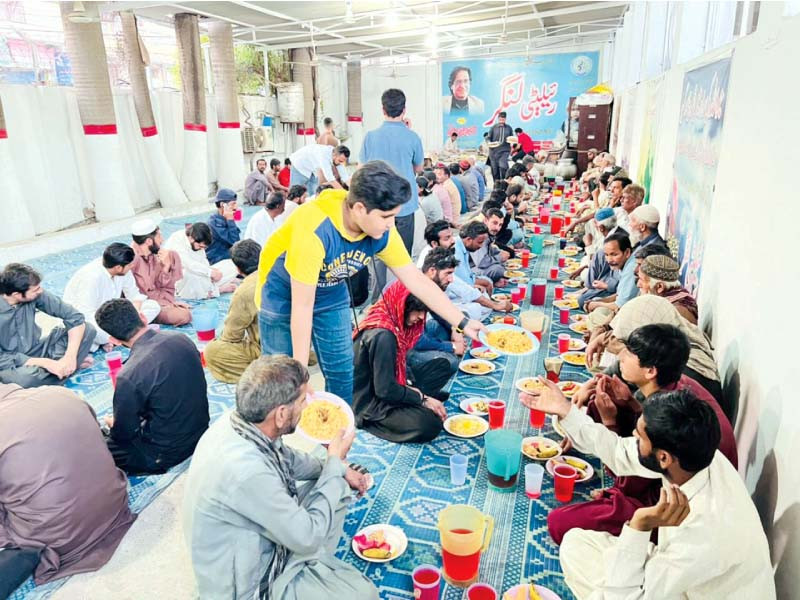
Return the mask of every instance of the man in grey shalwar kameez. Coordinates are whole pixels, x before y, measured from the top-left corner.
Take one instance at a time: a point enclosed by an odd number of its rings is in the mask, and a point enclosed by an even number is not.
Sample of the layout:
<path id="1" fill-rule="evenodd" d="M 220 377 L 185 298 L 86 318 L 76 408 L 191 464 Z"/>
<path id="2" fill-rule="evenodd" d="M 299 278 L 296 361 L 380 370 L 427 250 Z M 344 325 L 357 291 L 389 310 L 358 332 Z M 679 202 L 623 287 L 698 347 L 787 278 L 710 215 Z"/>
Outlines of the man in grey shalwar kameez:
<path id="1" fill-rule="evenodd" d="M 221 417 L 199 440 L 189 471 L 184 502 L 184 530 L 201 599 L 294 600 L 329 599 L 377 600 L 378 594 L 372 583 L 353 567 L 333 557 L 343 530 L 343 522 L 353 489 L 364 492 L 367 484 L 363 474 L 346 467 L 343 461 L 355 434 L 340 435 L 330 443 L 325 461 L 292 449 L 283 444 L 281 437 L 294 431 L 306 401 L 308 371 L 298 362 L 283 355 L 261 356 L 244 371 L 237 386 L 236 410 Z"/>

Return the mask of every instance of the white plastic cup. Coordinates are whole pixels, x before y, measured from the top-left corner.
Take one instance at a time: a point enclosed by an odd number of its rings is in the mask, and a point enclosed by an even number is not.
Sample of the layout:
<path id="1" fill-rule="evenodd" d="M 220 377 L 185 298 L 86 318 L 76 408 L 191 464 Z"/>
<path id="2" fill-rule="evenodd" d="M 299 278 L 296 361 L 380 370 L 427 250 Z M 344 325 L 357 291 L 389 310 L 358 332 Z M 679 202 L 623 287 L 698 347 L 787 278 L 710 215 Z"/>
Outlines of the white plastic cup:
<path id="1" fill-rule="evenodd" d="M 536 499 L 540 497 L 544 471 L 544 469 L 542 465 L 535 463 L 526 464 L 525 471 L 525 492 L 527 497 L 531 499 Z"/>

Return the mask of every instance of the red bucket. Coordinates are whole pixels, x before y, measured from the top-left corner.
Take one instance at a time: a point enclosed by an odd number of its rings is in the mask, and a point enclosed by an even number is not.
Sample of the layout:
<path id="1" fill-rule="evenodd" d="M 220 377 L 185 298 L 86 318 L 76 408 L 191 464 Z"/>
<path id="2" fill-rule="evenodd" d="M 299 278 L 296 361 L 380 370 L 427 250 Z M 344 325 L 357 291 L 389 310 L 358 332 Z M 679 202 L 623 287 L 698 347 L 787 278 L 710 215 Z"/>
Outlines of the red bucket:
<path id="1" fill-rule="evenodd" d="M 197 336 L 199 341 L 207 342 L 215 339 L 215 331 L 213 328 L 212 330 L 202 331 L 197 331 Z"/>

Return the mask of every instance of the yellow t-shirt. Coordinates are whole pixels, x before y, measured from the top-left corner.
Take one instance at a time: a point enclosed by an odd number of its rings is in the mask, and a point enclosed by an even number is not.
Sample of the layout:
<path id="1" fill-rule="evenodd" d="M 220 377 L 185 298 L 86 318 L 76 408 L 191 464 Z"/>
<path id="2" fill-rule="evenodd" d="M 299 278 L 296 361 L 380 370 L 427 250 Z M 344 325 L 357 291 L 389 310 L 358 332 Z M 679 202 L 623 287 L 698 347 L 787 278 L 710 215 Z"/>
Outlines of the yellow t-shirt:
<path id="1" fill-rule="evenodd" d="M 294 211 L 283 225 L 269 238 L 260 256 L 255 302 L 259 307 L 272 313 L 289 315 L 291 311 L 291 279 L 310 285 L 317 285 L 314 312 L 350 306 L 350 298 L 345 280 L 366 266 L 376 254 L 389 267 L 399 267 L 410 263 L 411 259 L 397 231 L 393 228 L 378 240 L 362 234 L 354 238 L 347 234 L 343 222 L 343 207 L 348 192 L 343 190 L 324 190 L 315 200 L 302 205 Z"/>

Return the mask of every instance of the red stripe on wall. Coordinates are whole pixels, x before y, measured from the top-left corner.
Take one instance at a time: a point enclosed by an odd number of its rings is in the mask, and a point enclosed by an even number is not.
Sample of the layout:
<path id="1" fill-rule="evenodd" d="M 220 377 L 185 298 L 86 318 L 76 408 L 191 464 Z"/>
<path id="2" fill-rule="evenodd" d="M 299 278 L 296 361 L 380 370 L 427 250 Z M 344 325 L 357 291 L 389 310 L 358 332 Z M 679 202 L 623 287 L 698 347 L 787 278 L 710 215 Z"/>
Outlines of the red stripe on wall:
<path id="1" fill-rule="evenodd" d="M 141 128 L 141 132 L 143 137 L 151 137 L 157 135 L 157 128 L 156 126 L 152 126 L 150 127 L 143 127 Z"/>
<path id="2" fill-rule="evenodd" d="M 83 128 L 85 135 L 115 135 L 118 133 L 116 124 L 106 124 L 104 125 L 84 125 Z"/>
<path id="3" fill-rule="evenodd" d="M 239 129 L 240 127 L 240 123 L 238 122 L 218 122 L 218 126 L 219 128 L 230 129 Z"/>
<path id="4" fill-rule="evenodd" d="M 359 116 L 352 116 L 348 115 L 347 120 L 350 122 L 362 122 L 363 120 L 363 118 Z"/>
<path id="5" fill-rule="evenodd" d="M 4 139 L 8 138 L 7 130 L 3 129 L 0 129 L 0 139 Z"/>
<path id="6" fill-rule="evenodd" d="M 191 131 L 199 131 L 206 132 L 207 128 L 205 124 L 184 123 L 184 129 Z"/>

